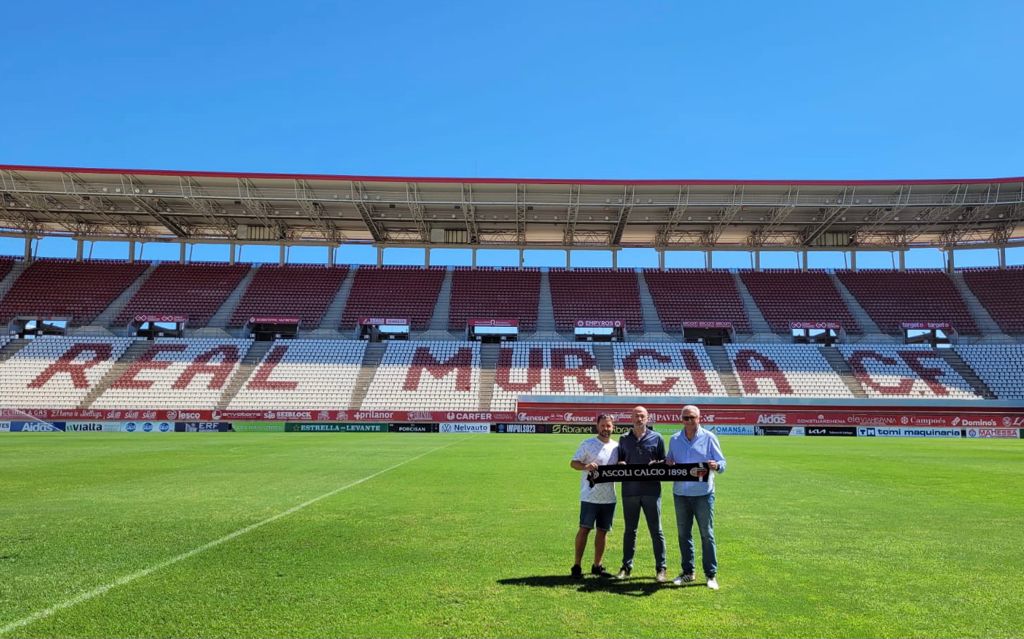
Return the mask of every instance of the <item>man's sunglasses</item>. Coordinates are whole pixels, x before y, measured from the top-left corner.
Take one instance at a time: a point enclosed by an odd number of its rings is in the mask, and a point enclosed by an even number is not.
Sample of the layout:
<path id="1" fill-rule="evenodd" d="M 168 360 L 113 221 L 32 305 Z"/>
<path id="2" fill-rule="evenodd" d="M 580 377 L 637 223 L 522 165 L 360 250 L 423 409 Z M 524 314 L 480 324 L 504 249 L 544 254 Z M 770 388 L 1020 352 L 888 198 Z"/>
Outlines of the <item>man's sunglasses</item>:
<path id="1" fill-rule="evenodd" d="M 686 421 L 690 421 L 695 420 L 698 418 L 695 416 L 682 416 L 682 420 Z"/>

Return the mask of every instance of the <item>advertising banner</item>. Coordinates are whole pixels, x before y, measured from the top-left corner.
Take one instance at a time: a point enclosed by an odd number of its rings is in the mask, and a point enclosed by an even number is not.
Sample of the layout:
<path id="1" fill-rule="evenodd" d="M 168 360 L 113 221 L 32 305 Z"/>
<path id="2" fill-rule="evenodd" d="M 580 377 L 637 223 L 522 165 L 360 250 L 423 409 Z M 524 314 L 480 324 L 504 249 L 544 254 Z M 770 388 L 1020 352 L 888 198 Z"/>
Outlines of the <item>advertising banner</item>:
<path id="1" fill-rule="evenodd" d="M 755 426 L 744 426 L 722 425 L 713 427 L 710 429 L 717 434 L 722 435 L 747 435 L 751 436 L 755 435 Z"/>
<path id="2" fill-rule="evenodd" d="M 146 322 L 171 323 L 185 323 L 188 319 L 188 315 L 176 314 L 140 314 L 134 316 L 134 321 L 139 323 Z"/>
<path id="3" fill-rule="evenodd" d="M 175 422 L 175 432 L 230 432 L 233 430 L 231 422 Z"/>
<path id="4" fill-rule="evenodd" d="M 624 322 L 620 320 L 576 320 L 575 325 L 576 328 L 620 328 L 624 326 Z"/>
<path id="5" fill-rule="evenodd" d="M 285 422 L 271 421 L 235 421 L 231 423 L 236 432 L 285 432 Z"/>
<path id="6" fill-rule="evenodd" d="M 839 322 L 835 321 L 794 321 L 790 322 L 790 329 L 819 329 L 824 330 L 828 329 L 835 330 L 840 330 L 841 326 Z"/>
<path id="7" fill-rule="evenodd" d="M 111 422 L 85 421 L 70 421 L 65 424 L 65 432 L 119 432 L 121 429 L 119 423 Z"/>
<path id="8" fill-rule="evenodd" d="M 9 423 L 9 432 L 61 432 L 65 430 L 65 422 L 59 422 L 25 421 L 14 420 Z"/>
<path id="9" fill-rule="evenodd" d="M 518 320 L 516 319 L 505 318 L 497 319 L 471 318 L 467 320 L 467 325 L 474 327 L 480 326 L 487 327 L 518 327 Z"/>
<path id="10" fill-rule="evenodd" d="M 174 431 L 174 425 L 172 422 L 160 421 L 130 421 L 121 423 L 121 431 L 131 433 L 169 433 Z"/>
<path id="11" fill-rule="evenodd" d="M 755 428 L 756 435 L 769 436 L 789 436 L 791 433 L 791 427 L 787 426 L 759 426 Z"/>
<path id="12" fill-rule="evenodd" d="M 437 432 L 437 424 L 423 424 L 401 423 L 394 423 L 389 425 L 388 431 L 394 433 L 426 433 Z"/>
<path id="13" fill-rule="evenodd" d="M 492 428 L 492 432 L 498 433 L 517 434 L 551 434 L 551 426 L 547 424 L 495 424 Z"/>
<path id="14" fill-rule="evenodd" d="M 732 322 L 722 321 L 684 321 L 682 324 L 683 328 L 708 329 L 730 329 L 734 326 Z"/>
<path id="15" fill-rule="evenodd" d="M 1014 439 L 1020 438 L 1018 429 L 1006 428 L 968 428 L 966 431 L 967 438 L 991 438 Z"/>
<path id="16" fill-rule="evenodd" d="M 299 325 L 302 319 L 298 317 L 266 316 L 254 316 L 249 318 L 249 324 L 265 324 L 288 325 Z"/>
<path id="17" fill-rule="evenodd" d="M 591 435 L 595 434 L 595 426 L 592 422 L 585 424 L 555 424 L 551 425 L 551 433 L 556 434 Z M 613 427 L 614 434 L 620 435 L 629 431 L 632 427 L 620 424 L 618 424 Z"/>
<path id="18" fill-rule="evenodd" d="M 899 427 L 879 427 L 859 427 L 857 430 L 857 435 L 863 437 L 906 437 L 929 438 L 961 438 L 961 430 L 958 428 L 941 428 L 937 427 L 925 428 Z"/>
<path id="19" fill-rule="evenodd" d="M 831 426 L 827 427 L 807 427 L 804 433 L 808 436 L 843 436 L 852 437 L 857 435 L 857 427 L 851 426 Z"/>
<path id="20" fill-rule="evenodd" d="M 490 433 L 490 424 L 482 423 L 448 423 L 439 423 L 439 432 L 444 433 L 473 433 L 477 434 L 486 433 Z"/>
<path id="21" fill-rule="evenodd" d="M 336 423 L 302 422 L 296 423 L 288 421 L 285 425 L 285 432 L 337 432 L 341 433 L 364 432 L 388 432 L 390 425 L 383 423 Z"/>

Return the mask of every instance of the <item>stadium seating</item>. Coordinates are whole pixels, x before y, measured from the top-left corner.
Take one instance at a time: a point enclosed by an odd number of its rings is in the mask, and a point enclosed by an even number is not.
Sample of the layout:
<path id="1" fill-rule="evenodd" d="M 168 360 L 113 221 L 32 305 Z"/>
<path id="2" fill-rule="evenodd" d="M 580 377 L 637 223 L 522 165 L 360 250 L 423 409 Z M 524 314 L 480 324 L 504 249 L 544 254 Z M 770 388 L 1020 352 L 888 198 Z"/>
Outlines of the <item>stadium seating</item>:
<path id="1" fill-rule="evenodd" d="M 997 345 L 975 345 L 954 347 L 958 354 L 999 399 L 1010 400 L 1024 400 L 1024 344 L 999 344 Z"/>
<path id="2" fill-rule="evenodd" d="M 5 324 L 16 316 L 71 317 L 70 326 L 80 326 L 91 322 L 146 270 L 147 264 L 101 260 L 78 263 L 69 259 L 40 259 L 31 263 L 23 272 L 0 304 L 0 323 Z"/>
<path id="3" fill-rule="evenodd" d="M 697 344 L 674 344 L 670 346 L 662 343 L 614 343 L 613 348 L 615 367 L 615 380 L 619 393 L 623 395 L 637 395 L 728 396 L 727 392 L 705 349 Z"/>
<path id="4" fill-rule="evenodd" d="M 778 397 L 854 397 L 852 393 L 821 353 L 819 346 L 788 344 L 727 344 L 726 347 L 743 396 Z"/>
<path id="5" fill-rule="evenodd" d="M 125 325 L 133 317 L 139 314 L 180 314 L 188 316 L 188 326 L 192 328 L 204 326 L 243 279 L 250 265 L 208 264 L 160 264 L 115 319 L 116 325 Z"/>
<path id="6" fill-rule="evenodd" d="M 0 281 L 2 281 L 8 274 L 15 265 L 16 261 L 13 257 L 5 256 L 0 256 Z"/>
<path id="7" fill-rule="evenodd" d="M 459 267 L 453 273 L 449 321 L 449 330 L 464 330 L 469 318 L 518 318 L 520 331 L 532 331 L 536 329 L 541 276 L 539 270 L 535 269 L 521 271 L 509 269 L 472 269 Z"/>
<path id="8" fill-rule="evenodd" d="M 397 266 L 371 267 L 362 266 L 356 271 L 353 284 L 342 316 L 341 329 L 353 328 L 360 317 L 379 317 L 408 319 L 413 330 L 423 330 L 427 328 L 431 319 L 445 275 L 444 267 L 419 267 Z"/>
<path id="9" fill-rule="evenodd" d="M 822 271 L 803 271 L 784 269 L 759 271 L 741 271 L 740 276 L 773 332 L 790 334 L 790 321 L 838 321 L 847 333 L 858 334 L 861 330 L 836 288 L 830 276 Z"/>
<path id="10" fill-rule="evenodd" d="M 869 397 L 886 398 L 909 398 L 982 399 L 960 375 L 944 360 L 940 354 L 926 345 L 839 345 L 840 350 Z"/>
<path id="11" fill-rule="evenodd" d="M 348 271 L 348 266 L 332 267 L 313 265 L 265 265 L 258 269 L 229 321 L 229 326 L 244 326 L 251 316 L 300 317 L 302 328 L 309 329 L 318 327 L 325 312 L 337 293 Z"/>
<path id="12" fill-rule="evenodd" d="M 480 344 L 475 342 L 395 341 L 389 343 L 359 408 L 363 410 L 452 410 L 475 411 L 479 409 L 480 395 Z"/>
<path id="13" fill-rule="evenodd" d="M 8 360 L 0 364 L 0 406 L 19 408 L 76 408 L 110 369 L 134 340 L 127 338 L 42 336 L 33 340 Z"/>
<path id="14" fill-rule="evenodd" d="M 127 368 L 93 404 L 94 408 L 214 409 L 253 341 L 246 339 L 188 339 L 160 338 L 155 340 L 151 348 Z"/>
<path id="15" fill-rule="evenodd" d="M 974 294 L 1003 332 L 1009 334 L 1024 334 L 1024 267 L 1011 267 L 1006 269 L 968 269 L 963 272 L 964 280 Z"/>
<path id="16" fill-rule="evenodd" d="M 311 410 L 346 408 L 351 405 L 353 392 L 366 348 L 366 341 L 332 340 L 278 340 L 272 347 L 229 403 L 229 409 L 288 409 Z"/>
<path id="17" fill-rule="evenodd" d="M 726 271 L 711 271 L 695 269 L 674 269 L 663 271 L 647 269 L 643 273 L 665 332 L 676 334 L 681 333 L 683 322 L 704 322 L 708 321 L 731 322 L 737 332 L 750 333 L 750 325 L 732 274 Z"/>
<path id="18" fill-rule="evenodd" d="M 491 409 L 497 411 L 515 409 L 518 395 L 560 395 L 575 396 L 604 394 L 600 379 L 600 374 L 592 345 L 566 342 L 518 342 L 500 347 L 496 370 Z"/>
<path id="19" fill-rule="evenodd" d="M 975 335 L 979 333 L 975 323 L 953 283 L 943 271 L 900 272 L 896 271 L 839 271 L 836 275 L 883 332 L 896 335 L 902 334 L 901 322 L 949 322 L 961 334 Z"/>
<path id="20" fill-rule="evenodd" d="M 548 274 L 556 331 L 572 331 L 576 320 L 624 320 L 628 332 L 643 332 L 643 321 L 636 273 L 632 271 L 619 271 L 601 268 L 585 268 L 573 270 L 550 269 Z"/>

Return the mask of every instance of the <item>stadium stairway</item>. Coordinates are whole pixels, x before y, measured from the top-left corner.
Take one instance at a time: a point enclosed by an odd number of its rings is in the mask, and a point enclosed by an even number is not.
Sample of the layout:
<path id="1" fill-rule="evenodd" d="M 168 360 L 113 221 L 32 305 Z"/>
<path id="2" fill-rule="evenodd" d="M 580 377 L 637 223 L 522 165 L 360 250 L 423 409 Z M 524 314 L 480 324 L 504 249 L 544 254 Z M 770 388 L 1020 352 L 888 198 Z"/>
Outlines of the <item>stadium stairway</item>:
<path id="1" fill-rule="evenodd" d="M 226 410 L 228 405 L 261 362 L 266 354 L 274 345 L 273 341 L 254 342 L 240 362 L 235 374 L 228 383 L 216 405 L 217 410 Z"/>
<path id="2" fill-rule="evenodd" d="M 983 335 L 979 340 L 988 343 L 1016 343 L 1012 337 L 1004 333 L 975 295 L 965 280 L 962 272 L 956 271 L 950 278 L 962 298 L 969 313 Z M 965 342 L 962 337 L 961 343 Z"/>
<path id="3" fill-rule="evenodd" d="M 615 364 L 613 348 L 610 343 L 594 343 L 593 349 L 599 373 L 600 383 L 605 396 L 613 396 L 618 395 L 615 374 Z"/>
<path id="4" fill-rule="evenodd" d="M 259 269 L 259 265 L 253 265 L 246 273 L 236 287 L 221 306 L 211 318 L 206 326 L 209 328 L 219 328 L 226 329 L 229 321 L 241 301 L 243 296 Z"/>
<path id="5" fill-rule="evenodd" d="M 538 311 L 536 332 L 528 339 L 544 341 L 559 340 L 563 338 L 556 333 L 549 276 L 547 268 L 541 268 L 541 275 L 538 305 Z"/>
<path id="6" fill-rule="evenodd" d="M 321 321 L 316 334 L 322 334 L 337 337 L 337 329 L 340 325 L 342 316 L 350 293 L 352 289 L 356 273 L 359 267 L 358 265 L 351 265 L 349 270 L 338 291 L 334 298 L 327 308 Z"/>
<path id="7" fill-rule="evenodd" d="M 830 365 L 850 391 L 857 398 L 867 398 L 868 396 L 863 387 L 857 379 L 852 369 L 849 364 L 839 351 L 835 348 L 827 347 L 821 347 L 820 352 L 824 358 Z"/>
<path id="8" fill-rule="evenodd" d="M 448 332 L 452 285 L 454 269 L 450 265 L 446 270 L 434 309 L 428 329 L 417 337 L 423 339 L 434 339 L 449 340 L 454 336 Z"/>
<path id="9" fill-rule="evenodd" d="M 151 262 L 145 271 L 130 285 L 104 310 L 99 314 L 93 322 L 91 326 L 107 327 L 111 325 L 127 303 L 131 300 L 158 266 L 159 262 Z M 115 334 L 122 335 L 124 327 L 116 327 L 123 330 L 115 331 Z"/>
<path id="10" fill-rule="evenodd" d="M 969 383 L 974 392 L 985 399 L 998 399 L 996 395 L 968 364 L 965 362 L 955 350 L 951 348 L 939 349 L 936 351 L 950 366 L 953 370 Z"/>
<path id="11" fill-rule="evenodd" d="M 781 337 L 773 332 L 737 271 L 733 271 L 732 275 L 738 292 L 743 303 L 744 309 L 749 319 L 753 336 L 748 341 L 764 343 L 782 342 Z"/>
<path id="12" fill-rule="evenodd" d="M 29 340 L 19 339 L 13 339 L 2 348 L 0 348 L 0 363 L 6 361 L 15 355 L 23 348 L 28 345 Z"/>
<path id="13" fill-rule="evenodd" d="M 637 269 L 636 274 L 643 321 L 645 333 L 643 337 L 644 341 L 660 342 L 661 341 L 672 341 L 672 338 L 665 332 L 655 304 L 649 288 L 643 273 L 642 269 Z"/>
<path id="14" fill-rule="evenodd" d="M 88 393 L 82 401 L 79 408 L 84 409 L 90 408 L 95 401 L 118 379 L 125 373 L 127 369 L 152 347 L 153 341 L 139 339 L 129 346 L 122 356 Z"/>
<path id="15" fill-rule="evenodd" d="M 353 391 L 352 399 L 349 406 L 350 410 L 359 410 L 365 398 L 371 382 L 376 373 L 387 347 L 388 342 L 374 342 L 367 345 L 364 357 Z"/>
<path id="16" fill-rule="evenodd" d="M 742 393 L 729 356 L 724 346 L 705 346 L 705 349 L 709 356 L 715 369 L 718 373 L 725 388 L 729 396 L 740 397 Z"/>
<path id="17" fill-rule="evenodd" d="M 28 267 L 29 263 L 23 260 L 16 260 L 8 273 L 0 282 L 0 301 L 8 293 L 22 273 Z"/>
<path id="18" fill-rule="evenodd" d="M 849 310 L 860 326 L 864 337 L 859 341 L 878 342 L 889 342 L 894 341 L 892 337 L 883 333 L 879 327 L 842 282 L 833 270 L 829 275 L 835 287 Z"/>
<path id="19" fill-rule="evenodd" d="M 480 400 L 479 409 L 482 411 L 489 411 L 492 403 L 495 382 L 497 362 L 501 345 L 497 343 L 489 343 L 485 344 L 481 344 L 480 357 L 481 366 L 480 371 L 479 385 L 480 389 Z"/>

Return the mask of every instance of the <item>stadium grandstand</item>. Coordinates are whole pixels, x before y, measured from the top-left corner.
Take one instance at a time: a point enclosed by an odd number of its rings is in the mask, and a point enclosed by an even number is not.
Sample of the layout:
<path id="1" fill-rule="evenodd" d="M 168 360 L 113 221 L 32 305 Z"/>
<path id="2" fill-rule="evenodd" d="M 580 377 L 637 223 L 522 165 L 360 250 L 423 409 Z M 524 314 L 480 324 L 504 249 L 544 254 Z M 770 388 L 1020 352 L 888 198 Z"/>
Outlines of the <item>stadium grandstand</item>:
<path id="1" fill-rule="evenodd" d="M 779 401 L 807 408 L 837 402 L 846 407 L 876 407 L 889 400 L 920 406 L 1003 408 L 1024 398 L 1024 269 L 1006 264 L 1006 250 L 1024 245 L 1024 179 L 827 182 L 535 180 L 409 178 L 145 171 L 0 166 L 0 234 L 25 239 L 25 254 L 0 260 L 0 406 L 11 409 L 199 411 L 209 415 L 269 411 L 409 412 L 409 421 L 441 411 L 513 420 L 523 397 L 609 401 L 617 397 L 676 396 L 753 406 Z M 78 244 L 75 258 L 40 258 L 33 254 L 34 238 L 67 237 Z M 907 270 L 903 256 L 917 247 L 939 247 L 946 258 L 943 269 Z M 86 260 L 82 245 L 94 241 L 128 242 L 125 260 Z M 994 248 L 997 267 L 956 269 L 957 249 Z M 377 264 L 335 264 L 337 247 L 353 244 L 377 247 Z M 145 242 L 179 246 L 179 260 L 152 263 L 139 260 L 134 245 Z M 227 263 L 188 262 L 186 248 L 200 243 L 230 246 Z M 243 264 L 236 249 L 246 244 L 281 248 L 277 264 Z M 321 265 L 287 264 L 284 250 L 291 246 L 324 246 L 326 258 Z M 900 257 L 897 269 L 857 269 L 857 255 L 886 250 Z M 618 268 L 619 250 L 654 249 L 657 267 Z M 518 266 L 478 266 L 477 252 L 488 248 L 518 252 Z M 762 253 L 786 250 L 800 255 L 801 268 L 761 269 Z M 456 267 L 430 264 L 431 249 L 466 249 L 472 264 Z M 421 266 L 384 264 L 385 248 L 423 248 Z M 572 267 L 570 251 L 609 251 L 612 267 Z M 565 266 L 527 267 L 524 251 L 565 251 Z M 671 268 L 665 260 L 674 251 L 701 251 L 707 268 Z M 809 255 L 817 250 L 844 254 L 843 269 L 809 269 Z M 748 269 L 715 268 L 714 255 L 728 251 L 750 253 Z"/>

